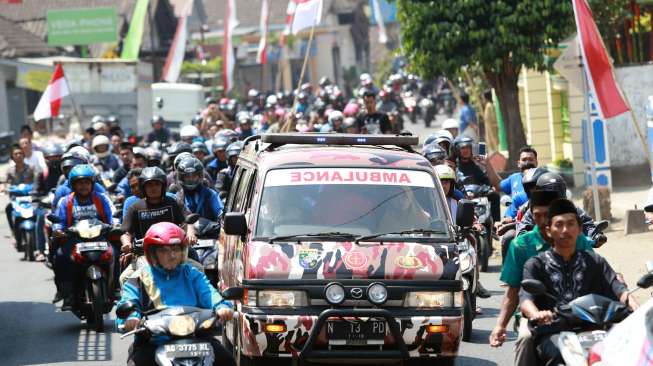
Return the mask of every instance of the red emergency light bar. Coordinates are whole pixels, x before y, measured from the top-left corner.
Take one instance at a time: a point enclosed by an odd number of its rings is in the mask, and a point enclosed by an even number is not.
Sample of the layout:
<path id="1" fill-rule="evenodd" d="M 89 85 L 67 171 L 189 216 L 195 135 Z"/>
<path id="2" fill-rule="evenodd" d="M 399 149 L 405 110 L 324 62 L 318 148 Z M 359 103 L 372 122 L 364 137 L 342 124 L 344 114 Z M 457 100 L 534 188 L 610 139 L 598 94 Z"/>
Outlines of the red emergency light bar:
<path id="1" fill-rule="evenodd" d="M 392 145 L 410 149 L 411 146 L 417 146 L 419 142 L 419 138 L 415 136 L 372 135 L 353 134 L 319 133 L 298 133 L 294 134 L 272 133 L 270 134 L 263 134 L 261 138 L 261 142 L 277 145 L 293 144 L 322 145 Z"/>

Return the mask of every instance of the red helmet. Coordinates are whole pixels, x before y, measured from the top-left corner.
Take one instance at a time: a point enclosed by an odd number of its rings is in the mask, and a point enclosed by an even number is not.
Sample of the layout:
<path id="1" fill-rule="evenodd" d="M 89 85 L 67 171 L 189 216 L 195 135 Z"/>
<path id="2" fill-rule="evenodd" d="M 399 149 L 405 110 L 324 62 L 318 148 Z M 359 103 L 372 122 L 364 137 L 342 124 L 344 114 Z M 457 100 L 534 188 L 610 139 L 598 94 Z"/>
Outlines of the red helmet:
<path id="1" fill-rule="evenodd" d="M 169 222 L 160 222 L 162 223 L 157 223 L 151 226 L 147 231 L 143 241 L 144 250 L 148 263 L 151 265 L 155 264 L 152 255 L 157 246 L 167 246 L 180 245 L 184 250 L 184 262 L 187 256 L 187 248 L 184 231 L 178 226 Z"/>

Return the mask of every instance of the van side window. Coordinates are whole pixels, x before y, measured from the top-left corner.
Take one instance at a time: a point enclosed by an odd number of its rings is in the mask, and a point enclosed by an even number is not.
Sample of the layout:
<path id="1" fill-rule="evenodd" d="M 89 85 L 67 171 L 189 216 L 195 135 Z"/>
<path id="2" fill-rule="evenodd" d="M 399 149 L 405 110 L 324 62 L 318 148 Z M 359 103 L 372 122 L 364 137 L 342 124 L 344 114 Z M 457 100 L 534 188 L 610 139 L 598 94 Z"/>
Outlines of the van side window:
<path id="1" fill-rule="evenodd" d="M 225 206 L 226 208 L 226 212 L 232 212 L 236 195 L 237 189 L 236 189 L 241 181 L 241 177 L 245 169 L 239 166 L 236 171 L 234 177 Z"/>
<path id="2" fill-rule="evenodd" d="M 244 171 L 242 176 L 238 185 L 236 196 L 234 203 L 232 207 L 232 211 L 236 212 L 240 212 L 244 213 L 248 207 L 251 188 L 253 185 L 253 179 L 255 175 L 254 171 L 249 169 Z"/>

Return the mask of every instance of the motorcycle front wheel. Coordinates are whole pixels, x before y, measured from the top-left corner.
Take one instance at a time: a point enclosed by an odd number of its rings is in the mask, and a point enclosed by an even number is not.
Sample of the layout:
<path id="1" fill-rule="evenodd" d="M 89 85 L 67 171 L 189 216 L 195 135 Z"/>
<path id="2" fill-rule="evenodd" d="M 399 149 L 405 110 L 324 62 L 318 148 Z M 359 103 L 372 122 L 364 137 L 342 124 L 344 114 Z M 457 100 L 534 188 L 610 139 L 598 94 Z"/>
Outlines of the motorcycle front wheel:
<path id="1" fill-rule="evenodd" d="M 91 302 L 92 306 L 91 313 L 88 319 L 89 323 L 92 322 L 93 325 L 96 332 L 100 332 L 104 331 L 104 313 L 106 294 L 106 286 L 103 280 L 93 281 L 91 285 L 92 289 L 92 295 Z"/>
<path id="2" fill-rule="evenodd" d="M 34 234 L 26 230 L 22 230 L 21 235 L 22 239 L 21 240 L 23 247 L 24 253 L 24 257 L 26 261 L 34 261 L 35 259 L 34 250 L 35 252 L 35 243 Z"/>

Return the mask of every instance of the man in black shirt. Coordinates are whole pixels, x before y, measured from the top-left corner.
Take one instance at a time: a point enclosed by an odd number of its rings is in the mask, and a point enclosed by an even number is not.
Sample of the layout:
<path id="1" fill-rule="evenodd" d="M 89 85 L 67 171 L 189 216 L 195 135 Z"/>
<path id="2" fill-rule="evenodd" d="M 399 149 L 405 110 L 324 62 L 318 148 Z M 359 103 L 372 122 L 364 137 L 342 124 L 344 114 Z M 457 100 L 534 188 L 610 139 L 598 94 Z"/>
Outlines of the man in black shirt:
<path id="1" fill-rule="evenodd" d="M 358 121 L 359 129 L 361 132 L 369 134 L 391 134 L 393 128 L 387 115 L 387 114 L 377 111 L 376 100 L 376 94 L 371 90 L 367 89 L 362 92 L 366 113 L 360 116 Z"/>
<path id="2" fill-rule="evenodd" d="M 521 310 L 525 317 L 541 324 L 550 323 L 554 317 L 553 308 L 566 304 L 579 297 L 590 294 L 598 294 L 629 305 L 634 309 L 638 306 L 635 300 L 628 293 L 625 284 L 619 280 L 611 267 L 604 258 L 592 251 L 576 251 L 576 241 L 581 232 L 581 220 L 573 203 L 565 199 L 557 199 L 550 205 L 546 230 L 553 241 L 553 247 L 528 260 L 524 266 L 523 279 L 534 279 L 543 283 L 547 290 L 555 299 L 542 295 L 533 295 L 523 290 L 520 292 Z M 564 364 L 555 341 L 556 335 L 542 337 L 538 342 L 538 352 L 546 361 Z"/>
<path id="3" fill-rule="evenodd" d="M 153 129 L 147 136 L 146 142 L 151 143 L 157 141 L 163 144 L 170 143 L 172 139 L 172 135 L 169 129 L 164 126 L 164 119 L 160 116 L 156 115 L 152 117 L 151 122 Z"/>
<path id="4" fill-rule="evenodd" d="M 126 177 L 129 171 L 132 167 L 133 157 L 132 145 L 128 142 L 121 142 L 119 150 L 119 156 L 121 160 L 122 164 L 114 173 L 112 180 L 113 183 L 117 184 L 125 177 Z"/>

